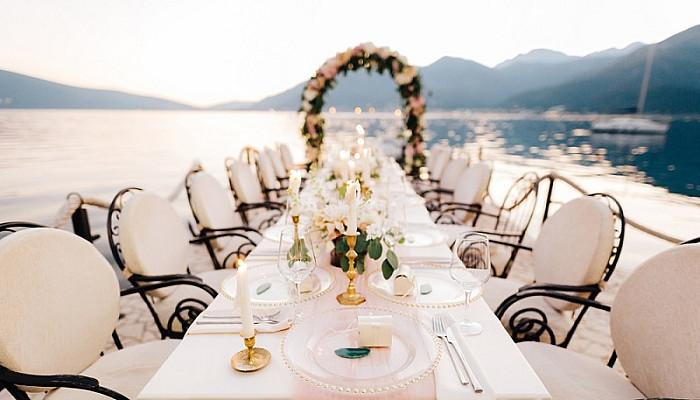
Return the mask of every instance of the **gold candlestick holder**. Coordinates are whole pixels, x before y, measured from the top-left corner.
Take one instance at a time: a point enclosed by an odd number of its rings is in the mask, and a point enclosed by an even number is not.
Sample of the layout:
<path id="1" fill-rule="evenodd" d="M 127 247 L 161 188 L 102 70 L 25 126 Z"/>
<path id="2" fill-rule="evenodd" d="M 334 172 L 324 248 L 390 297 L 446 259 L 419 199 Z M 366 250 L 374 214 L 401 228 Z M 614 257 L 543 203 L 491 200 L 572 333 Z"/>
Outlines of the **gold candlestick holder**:
<path id="1" fill-rule="evenodd" d="M 293 215 L 291 216 L 292 220 L 294 229 L 294 236 L 295 240 L 298 239 L 298 229 L 299 219 L 300 219 L 299 215 Z"/>
<path id="2" fill-rule="evenodd" d="M 271 359 L 271 354 L 267 349 L 254 347 L 255 345 L 255 337 L 258 333 L 256 329 L 253 336 L 249 338 L 243 337 L 243 332 L 239 333 L 243 338 L 246 349 L 237 352 L 231 359 L 231 365 L 233 369 L 243 372 L 250 372 L 258 370 L 268 365 Z"/>
<path id="3" fill-rule="evenodd" d="M 343 305 L 358 305 L 365 302 L 365 298 L 357 292 L 354 284 L 354 280 L 358 274 L 354 266 L 354 261 L 358 254 L 357 254 L 354 249 L 358 235 L 347 235 L 346 233 L 347 242 L 350 249 L 346 254 L 349 261 L 349 267 L 346 273 L 349 279 L 349 283 L 345 292 L 337 296 L 337 301 Z"/>

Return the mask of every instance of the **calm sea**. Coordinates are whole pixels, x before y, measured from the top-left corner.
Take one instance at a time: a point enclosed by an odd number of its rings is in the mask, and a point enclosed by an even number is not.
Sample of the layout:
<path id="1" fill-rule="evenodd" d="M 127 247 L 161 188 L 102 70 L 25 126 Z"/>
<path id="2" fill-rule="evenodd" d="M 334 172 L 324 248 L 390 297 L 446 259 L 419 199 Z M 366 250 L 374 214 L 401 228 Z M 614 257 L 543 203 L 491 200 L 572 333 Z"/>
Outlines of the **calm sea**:
<path id="1" fill-rule="evenodd" d="M 224 157 L 237 157 L 245 146 L 260 148 L 282 142 L 291 143 L 296 160 L 303 160 L 303 141 L 299 133 L 301 116 L 293 112 L 123 111 L 64 110 L 0 110 L 0 221 L 27 220 L 50 224 L 69 192 L 109 201 L 119 189 L 129 186 L 143 187 L 166 196 L 174 192 L 195 160 L 199 160 L 206 169 L 225 182 Z M 578 164 L 604 166 L 609 173 L 627 175 L 631 179 L 667 188 L 671 192 L 700 197 L 700 121 L 675 121 L 666 136 L 600 135 L 587 132 L 591 122 L 462 113 L 427 114 L 425 122 L 429 144 L 442 141 L 455 146 L 480 147 L 496 158 L 503 154 Z M 339 114 L 327 116 L 326 132 L 352 131 L 359 122 L 370 135 L 393 136 L 402 129 L 402 119 L 391 114 Z M 186 196 L 179 196 L 177 207 L 186 209 Z"/>

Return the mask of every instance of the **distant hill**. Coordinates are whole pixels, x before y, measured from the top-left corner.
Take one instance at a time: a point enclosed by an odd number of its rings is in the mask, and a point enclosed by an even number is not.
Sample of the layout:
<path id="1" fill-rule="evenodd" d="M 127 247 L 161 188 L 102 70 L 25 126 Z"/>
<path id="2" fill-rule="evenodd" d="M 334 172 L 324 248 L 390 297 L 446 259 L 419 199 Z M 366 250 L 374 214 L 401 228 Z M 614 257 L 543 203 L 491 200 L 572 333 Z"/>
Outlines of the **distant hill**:
<path id="1" fill-rule="evenodd" d="M 621 58 L 602 70 L 588 72 L 554 86 L 535 89 L 518 94 L 499 104 L 502 108 L 534 108 L 545 109 L 555 106 L 562 106 L 571 111 L 590 112 L 615 112 L 636 107 L 648 52 L 650 46 L 644 46 L 635 50 L 630 54 Z M 700 113 L 700 44 L 700 24 L 671 37 L 655 45 L 654 56 L 648 92 L 644 111 L 650 113 Z"/>
<path id="2" fill-rule="evenodd" d="M 420 69 L 428 110 L 498 109 L 503 110 L 524 109 L 545 110 L 554 107 L 576 112 L 597 112 L 608 113 L 633 110 L 636 105 L 649 46 L 637 42 L 622 49 L 608 49 L 582 57 L 570 56 L 556 51 L 540 49 L 519 55 L 492 68 L 467 60 L 451 57 L 444 57 Z M 700 114 L 700 24 L 655 45 L 655 54 L 645 112 L 676 114 Z M 114 91 L 85 89 L 63 85 L 10 72 L 0 71 L 0 108 L 187 109 L 192 108 L 175 102 Z M 332 106 L 341 111 L 350 111 L 358 106 L 365 110 L 373 107 L 379 111 L 389 111 L 402 107 L 396 84 L 385 74 L 358 72 L 337 77 L 337 86 L 328 92 L 324 101 L 326 109 Z M 254 103 L 233 101 L 213 106 L 210 110 L 298 110 L 305 81 L 289 89 Z"/>
<path id="3" fill-rule="evenodd" d="M 151 97 L 133 95 L 117 91 L 89 89 L 65 85 L 6 71 L 0 71 L 0 108 L 61 109 L 167 109 L 180 110 L 193 108 L 183 104 Z"/>

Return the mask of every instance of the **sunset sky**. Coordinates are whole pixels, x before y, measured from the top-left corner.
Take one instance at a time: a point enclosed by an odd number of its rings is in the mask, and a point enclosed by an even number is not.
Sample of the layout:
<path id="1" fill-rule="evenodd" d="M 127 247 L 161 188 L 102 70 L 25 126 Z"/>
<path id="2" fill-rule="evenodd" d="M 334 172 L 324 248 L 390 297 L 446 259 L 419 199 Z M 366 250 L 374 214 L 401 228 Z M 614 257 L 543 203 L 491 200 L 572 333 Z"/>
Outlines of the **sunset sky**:
<path id="1" fill-rule="evenodd" d="M 396 50 L 416 66 L 426 66 L 445 56 L 470 59 L 490 67 L 533 49 L 546 48 L 580 56 L 613 47 L 622 48 L 634 42 L 654 43 L 700 23 L 700 0 L 659 0 L 561 0 L 393 1 L 355 0 L 346 2 L 313 0 L 264 1 L 209 0 L 0 0 L 0 69 L 76 86 L 120 90 L 135 94 L 155 96 L 200 106 L 235 100 L 255 101 L 285 90 L 311 77 L 324 61 L 338 52 L 365 41 Z"/>

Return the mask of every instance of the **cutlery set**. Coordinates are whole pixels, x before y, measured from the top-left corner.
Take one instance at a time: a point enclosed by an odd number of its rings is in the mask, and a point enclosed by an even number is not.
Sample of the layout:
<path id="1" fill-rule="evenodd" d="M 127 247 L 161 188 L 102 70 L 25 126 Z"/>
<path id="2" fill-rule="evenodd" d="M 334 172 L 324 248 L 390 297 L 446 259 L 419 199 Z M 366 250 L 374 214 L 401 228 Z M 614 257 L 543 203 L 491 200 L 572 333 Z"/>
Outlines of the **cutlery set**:
<path id="1" fill-rule="evenodd" d="M 483 392 L 483 388 L 478 381 L 474 373 L 469 365 L 455 336 L 451 328 L 449 327 L 445 327 L 441 317 L 433 317 L 432 321 L 434 333 L 444 341 L 448 353 L 461 382 L 464 385 L 471 383 L 474 392 L 479 393 Z M 450 345 L 457 354 L 460 361 L 466 372 L 468 377 L 468 382 L 450 349 Z"/>

